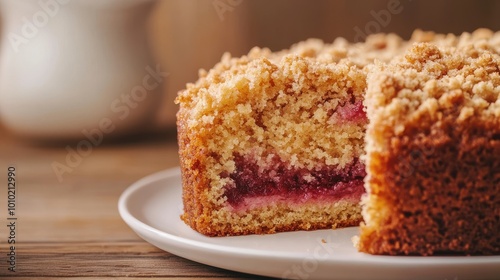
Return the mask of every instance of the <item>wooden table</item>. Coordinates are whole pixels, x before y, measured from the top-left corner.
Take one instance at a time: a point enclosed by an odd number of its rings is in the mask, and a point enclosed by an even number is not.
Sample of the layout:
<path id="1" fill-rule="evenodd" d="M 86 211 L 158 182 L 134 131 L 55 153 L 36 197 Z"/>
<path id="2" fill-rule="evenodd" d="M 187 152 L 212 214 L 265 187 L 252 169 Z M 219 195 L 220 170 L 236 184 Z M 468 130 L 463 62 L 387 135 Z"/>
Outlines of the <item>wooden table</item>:
<path id="1" fill-rule="evenodd" d="M 0 243 L 1 247 L 0 262 L 0 278 L 19 279 L 49 279 L 63 277 L 78 277 L 88 279 L 100 279 L 113 277 L 124 278 L 193 279 L 206 278 L 231 279 L 256 278 L 256 276 L 237 273 L 207 266 L 190 261 L 161 250 L 147 243 L 137 236 L 120 218 L 117 208 L 117 204 L 120 194 L 133 182 L 149 174 L 178 165 L 177 146 L 174 132 L 141 139 L 134 139 L 123 142 L 106 143 L 93 148 L 89 154 L 82 158 L 80 163 L 62 175 L 60 182 L 53 169 L 55 161 L 66 165 L 67 147 L 75 149 L 78 142 L 54 145 L 36 145 L 22 142 L 0 129 Z M 7 170 L 10 165 L 16 167 L 16 203 L 14 215 L 17 219 L 15 232 L 16 262 L 16 272 L 10 272 L 8 268 L 9 238 L 10 234 L 9 227 L 7 197 Z"/>

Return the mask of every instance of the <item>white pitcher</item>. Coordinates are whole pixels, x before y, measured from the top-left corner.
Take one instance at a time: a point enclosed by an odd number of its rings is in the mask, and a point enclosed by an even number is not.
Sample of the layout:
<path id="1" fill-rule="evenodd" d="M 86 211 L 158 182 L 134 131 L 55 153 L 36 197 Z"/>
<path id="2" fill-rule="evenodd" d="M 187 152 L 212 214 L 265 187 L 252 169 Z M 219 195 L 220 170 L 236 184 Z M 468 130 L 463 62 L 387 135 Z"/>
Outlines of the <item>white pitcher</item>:
<path id="1" fill-rule="evenodd" d="M 3 23 L 0 62 L 0 118 L 7 128 L 19 135 L 33 139 L 76 139 L 85 137 L 89 133 L 100 133 L 114 136 L 147 128 L 162 98 L 160 90 L 167 77 L 150 55 L 146 31 L 146 22 L 155 1 L 144 0 L 1 0 L 0 10 Z"/>

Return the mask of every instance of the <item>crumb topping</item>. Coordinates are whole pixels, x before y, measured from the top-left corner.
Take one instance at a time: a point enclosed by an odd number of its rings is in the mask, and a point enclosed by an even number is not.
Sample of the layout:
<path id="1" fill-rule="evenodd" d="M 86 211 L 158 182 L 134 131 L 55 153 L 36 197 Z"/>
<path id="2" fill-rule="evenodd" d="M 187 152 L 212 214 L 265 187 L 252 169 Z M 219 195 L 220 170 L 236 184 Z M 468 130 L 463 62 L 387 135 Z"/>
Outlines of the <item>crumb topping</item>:
<path id="1" fill-rule="evenodd" d="M 367 100 L 370 104 L 368 111 L 369 119 L 377 123 L 385 123 L 384 127 L 388 128 L 392 127 L 394 131 L 387 131 L 390 135 L 403 133 L 405 129 L 405 123 L 426 122 L 439 122 L 443 115 L 455 114 L 458 122 L 463 122 L 473 116 L 483 119 L 500 120 L 500 56 L 487 44 L 471 44 L 458 47 L 440 47 L 427 43 L 416 43 L 402 58 L 388 65 L 379 64 L 369 67 L 368 81 Z"/>
<path id="2" fill-rule="evenodd" d="M 362 101 L 365 85 L 365 74 L 355 66 L 349 63 L 329 64 L 294 55 L 286 55 L 276 64 L 265 58 L 252 59 L 245 57 L 238 59 L 225 58 L 219 66 L 179 95 L 177 100 L 189 113 L 188 128 L 200 132 L 199 138 L 206 136 L 208 149 L 220 155 L 220 162 L 230 162 L 235 152 L 243 154 L 253 153 L 265 157 L 266 152 L 273 152 L 298 167 L 312 167 L 322 162 L 327 165 L 345 165 L 363 152 L 359 147 L 363 140 L 363 125 L 352 125 L 348 122 L 336 122 L 336 110 Z"/>

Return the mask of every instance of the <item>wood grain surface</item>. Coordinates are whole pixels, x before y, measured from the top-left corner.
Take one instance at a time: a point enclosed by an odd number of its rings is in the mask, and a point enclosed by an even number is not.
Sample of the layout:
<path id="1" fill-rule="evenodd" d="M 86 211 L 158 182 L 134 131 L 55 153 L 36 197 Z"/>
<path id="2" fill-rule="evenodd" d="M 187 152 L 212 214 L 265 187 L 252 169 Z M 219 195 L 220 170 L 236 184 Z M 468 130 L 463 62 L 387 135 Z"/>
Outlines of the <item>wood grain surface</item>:
<path id="1" fill-rule="evenodd" d="M 66 165 L 67 147 L 75 149 L 78 142 L 46 145 L 24 142 L 7 134 L 4 129 L 0 128 L 0 279 L 59 279 L 69 277 L 88 279 L 122 278 L 131 279 L 155 278 L 160 279 L 253 279 L 257 276 L 237 273 L 200 264 L 181 258 L 156 248 L 139 238 L 120 218 L 117 208 L 117 204 L 120 194 L 133 182 L 152 173 L 172 167 L 178 166 L 177 145 L 174 132 L 138 139 L 126 139 L 105 143 L 96 147 L 69 172 L 63 174 L 62 181 L 58 180 L 52 166 L 55 161 Z M 15 166 L 17 183 L 16 204 L 16 272 L 9 272 L 7 264 L 8 242 L 7 213 L 7 170 L 8 166 Z"/>

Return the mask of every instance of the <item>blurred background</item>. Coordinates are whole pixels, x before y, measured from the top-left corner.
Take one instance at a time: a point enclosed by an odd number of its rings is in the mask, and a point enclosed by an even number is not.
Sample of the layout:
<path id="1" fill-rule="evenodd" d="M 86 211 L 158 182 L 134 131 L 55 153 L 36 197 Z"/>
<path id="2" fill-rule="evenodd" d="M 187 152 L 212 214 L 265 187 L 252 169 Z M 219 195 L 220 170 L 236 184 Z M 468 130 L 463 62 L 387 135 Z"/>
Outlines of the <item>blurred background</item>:
<path id="1" fill-rule="evenodd" d="M 482 27 L 498 30 L 500 26 L 500 1 L 462 1 L 440 0 L 429 1 L 401 0 L 318 0 L 314 1 L 296 0 L 103 0 L 80 0 L 66 1 L 58 0 L 26 1 L 2 0 L 2 47 L 0 59 L 0 120 L 6 127 L 5 131 L 24 139 L 47 142 L 86 139 L 97 129 L 105 136 L 103 140 L 175 130 L 175 113 L 177 109 L 173 102 L 178 91 L 183 89 L 186 83 L 196 81 L 198 68 L 210 69 L 226 51 L 237 57 L 245 54 L 254 46 L 267 47 L 274 51 L 289 47 L 293 43 L 313 37 L 329 42 L 340 36 L 352 41 L 359 41 L 371 33 L 393 32 L 407 39 L 416 28 L 443 33 L 456 33 L 469 32 Z"/>

